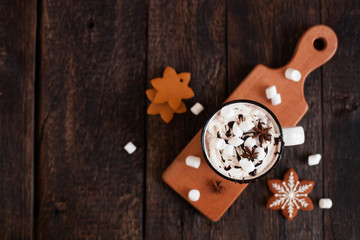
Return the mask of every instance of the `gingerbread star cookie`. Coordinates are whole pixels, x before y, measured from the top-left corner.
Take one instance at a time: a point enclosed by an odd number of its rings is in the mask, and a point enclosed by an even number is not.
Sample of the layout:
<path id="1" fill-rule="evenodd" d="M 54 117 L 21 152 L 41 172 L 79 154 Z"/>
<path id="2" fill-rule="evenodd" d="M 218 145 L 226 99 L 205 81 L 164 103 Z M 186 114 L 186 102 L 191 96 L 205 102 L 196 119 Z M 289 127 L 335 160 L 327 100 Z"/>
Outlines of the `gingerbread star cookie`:
<path id="1" fill-rule="evenodd" d="M 283 181 L 276 179 L 268 180 L 268 188 L 275 194 L 267 201 L 267 208 L 275 210 L 282 210 L 282 214 L 289 220 L 292 220 L 297 214 L 299 209 L 303 210 L 308 211 L 313 209 L 313 204 L 311 200 L 308 195 L 312 190 L 314 186 L 314 181 L 305 180 L 299 181 L 298 175 L 296 173 L 292 168 L 285 175 Z"/>
<path id="2" fill-rule="evenodd" d="M 163 78 L 156 78 L 151 81 L 152 86 L 158 91 L 154 99 L 153 103 L 163 103 L 167 102 L 171 108 L 175 110 L 179 109 L 180 105 L 181 105 L 182 99 L 188 99 L 194 97 L 194 92 L 188 85 L 190 81 L 190 73 L 183 73 L 177 74 L 175 70 L 168 66 L 165 70 L 163 74 Z"/>
<path id="3" fill-rule="evenodd" d="M 176 110 L 172 110 L 167 103 L 163 103 L 159 104 L 153 102 L 157 92 L 155 89 L 149 89 L 145 92 L 148 98 L 151 102 L 146 112 L 150 115 L 155 115 L 160 114 L 160 117 L 167 123 L 169 123 L 172 119 L 174 115 L 174 113 L 183 113 L 187 111 L 187 109 L 184 103 L 181 103 L 179 108 Z"/>

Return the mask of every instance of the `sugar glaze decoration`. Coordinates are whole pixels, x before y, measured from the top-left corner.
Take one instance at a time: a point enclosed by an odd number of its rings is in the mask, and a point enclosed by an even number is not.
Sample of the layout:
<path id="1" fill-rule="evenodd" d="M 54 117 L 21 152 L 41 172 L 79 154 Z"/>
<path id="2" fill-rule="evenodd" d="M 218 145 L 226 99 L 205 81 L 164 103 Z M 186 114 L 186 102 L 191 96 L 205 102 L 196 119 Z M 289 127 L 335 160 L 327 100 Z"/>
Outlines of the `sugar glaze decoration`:
<path id="1" fill-rule="evenodd" d="M 205 143 L 208 157 L 213 166 L 223 175 L 239 180 L 255 178 L 271 167 L 270 165 L 274 162 L 274 154 L 281 151 L 282 141 L 275 141 L 281 138 L 279 128 L 270 114 L 255 104 L 239 102 L 224 107 L 214 115 L 210 121 L 206 131 Z"/>
<path id="2" fill-rule="evenodd" d="M 267 201 L 267 208 L 275 210 L 282 210 L 283 215 L 289 220 L 292 220 L 297 214 L 299 209 L 303 210 L 308 211 L 313 209 L 313 204 L 311 200 L 308 195 L 312 190 L 314 186 L 314 182 L 307 180 L 299 181 L 298 175 L 296 173 L 292 168 L 285 175 L 283 181 L 276 179 L 268 180 L 268 188 L 275 194 Z"/>

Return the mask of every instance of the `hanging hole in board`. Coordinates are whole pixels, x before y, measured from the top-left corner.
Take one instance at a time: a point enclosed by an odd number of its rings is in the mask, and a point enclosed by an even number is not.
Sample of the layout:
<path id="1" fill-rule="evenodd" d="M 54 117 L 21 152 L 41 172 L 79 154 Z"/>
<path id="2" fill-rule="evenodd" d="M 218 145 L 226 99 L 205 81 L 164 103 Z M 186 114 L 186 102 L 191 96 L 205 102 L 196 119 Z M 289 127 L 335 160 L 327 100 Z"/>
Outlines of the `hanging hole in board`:
<path id="1" fill-rule="evenodd" d="M 325 49 L 327 44 L 326 43 L 325 39 L 321 38 L 317 38 L 313 43 L 314 48 L 319 51 L 321 51 Z"/>

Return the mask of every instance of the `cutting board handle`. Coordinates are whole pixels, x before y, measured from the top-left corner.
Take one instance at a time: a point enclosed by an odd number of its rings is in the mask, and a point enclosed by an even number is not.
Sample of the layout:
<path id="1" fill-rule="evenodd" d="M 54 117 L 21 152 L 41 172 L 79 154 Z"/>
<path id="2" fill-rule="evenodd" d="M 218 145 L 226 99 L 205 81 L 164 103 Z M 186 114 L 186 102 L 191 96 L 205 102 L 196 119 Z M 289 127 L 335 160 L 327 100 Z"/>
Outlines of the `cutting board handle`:
<path id="1" fill-rule="evenodd" d="M 302 36 L 299 41 L 297 45 L 293 56 L 289 63 L 284 67 L 288 68 L 292 68 L 296 69 L 300 71 L 302 76 L 300 81 L 304 81 L 307 75 L 312 71 L 327 62 L 335 53 L 337 49 L 338 43 L 337 37 L 334 31 L 329 27 L 325 25 L 317 25 L 308 29 Z"/>

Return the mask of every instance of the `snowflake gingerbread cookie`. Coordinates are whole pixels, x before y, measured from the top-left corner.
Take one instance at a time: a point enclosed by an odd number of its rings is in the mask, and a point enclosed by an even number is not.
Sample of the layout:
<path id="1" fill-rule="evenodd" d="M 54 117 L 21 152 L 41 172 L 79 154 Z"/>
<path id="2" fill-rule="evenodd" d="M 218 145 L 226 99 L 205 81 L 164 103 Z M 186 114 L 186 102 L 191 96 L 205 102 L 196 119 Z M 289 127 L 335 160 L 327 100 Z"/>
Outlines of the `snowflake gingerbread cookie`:
<path id="1" fill-rule="evenodd" d="M 283 214 L 288 220 L 292 220 L 297 214 L 299 209 L 303 210 L 308 211 L 313 209 L 313 204 L 311 200 L 308 195 L 312 190 L 314 186 L 314 182 L 307 180 L 299 181 L 298 176 L 294 170 L 290 169 L 285 175 L 283 181 L 276 179 L 268 180 L 268 184 L 269 188 L 274 194 L 267 202 L 267 208 L 275 210 L 280 210 L 281 208 Z"/>

